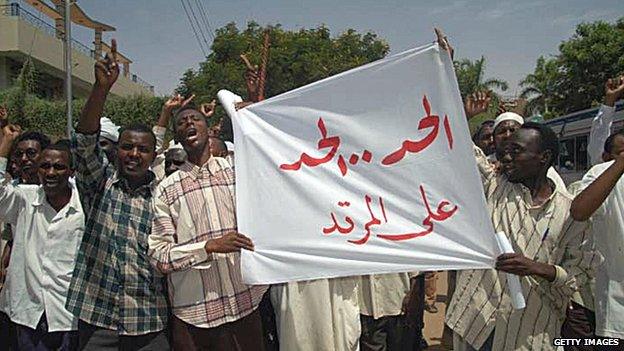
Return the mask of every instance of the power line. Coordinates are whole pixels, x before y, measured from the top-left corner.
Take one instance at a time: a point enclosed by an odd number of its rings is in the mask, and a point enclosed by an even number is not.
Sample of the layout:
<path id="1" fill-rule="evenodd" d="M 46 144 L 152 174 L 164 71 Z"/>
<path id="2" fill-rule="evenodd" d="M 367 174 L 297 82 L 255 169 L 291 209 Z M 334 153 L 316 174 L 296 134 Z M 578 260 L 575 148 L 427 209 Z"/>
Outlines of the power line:
<path id="1" fill-rule="evenodd" d="M 207 14 L 201 0 L 195 0 L 196 3 L 199 9 L 200 14 L 211 38 L 214 43 L 214 39 L 215 41 L 214 31 L 212 27 L 209 22 Z"/>
<path id="2" fill-rule="evenodd" d="M 199 20 L 198 19 L 194 9 L 190 1 L 191 0 L 187 0 L 188 7 L 193 18 L 194 19 L 199 32 L 205 44 L 207 50 L 207 52 L 210 47 L 207 40 L 203 30 L 202 31 L 202 26 Z"/>
<path id="3" fill-rule="evenodd" d="M 195 37 L 204 56 L 208 56 L 199 37 L 195 28 L 195 26 L 188 11 L 185 3 L 184 0 L 180 0 L 181 2 L 187 17 L 190 23 Z"/>

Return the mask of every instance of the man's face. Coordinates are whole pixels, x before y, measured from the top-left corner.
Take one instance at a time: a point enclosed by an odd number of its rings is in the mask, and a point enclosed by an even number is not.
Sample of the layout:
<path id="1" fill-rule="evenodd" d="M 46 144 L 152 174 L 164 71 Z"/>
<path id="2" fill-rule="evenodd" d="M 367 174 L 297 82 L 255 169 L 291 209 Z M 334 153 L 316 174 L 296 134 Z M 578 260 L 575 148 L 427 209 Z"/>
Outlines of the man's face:
<path id="1" fill-rule="evenodd" d="M 43 151 L 39 159 L 38 176 L 39 174 L 40 183 L 43 187 L 46 194 L 49 195 L 56 194 L 67 189 L 69 186 L 69 179 L 73 173 L 71 166 L 71 161 L 70 154 L 64 151 L 47 149 Z"/>
<path id="2" fill-rule="evenodd" d="M 185 150 L 189 153 L 203 152 L 209 137 L 209 129 L 205 117 L 199 112 L 191 109 L 181 112 L 176 118 L 174 127 L 175 135 L 175 140 L 182 144 Z"/>
<path id="3" fill-rule="evenodd" d="M 476 145 L 483 150 L 486 155 L 492 154 L 495 150 L 494 145 L 493 130 L 493 126 L 489 125 L 484 125 L 481 129 L 477 139 Z"/>
<path id="4" fill-rule="evenodd" d="M 603 161 L 608 162 L 606 161 L 610 161 L 614 159 L 620 154 L 624 151 L 624 135 L 619 134 L 615 136 L 613 140 L 611 149 L 611 153 L 606 154 L 608 153 L 603 154 Z"/>
<path id="5" fill-rule="evenodd" d="M 165 153 L 165 172 L 167 176 L 171 175 L 173 173 L 178 170 L 180 166 L 181 166 L 186 162 L 187 156 L 185 151 L 181 149 L 175 149 L 169 150 Z"/>
<path id="6" fill-rule="evenodd" d="M 37 165 L 41 152 L 41 147 L 38 141 L 32 140 L 23 140 L 17 144 L 15 152 L 15 161 L 19 170 L 21 175 L 28 180 L 32 180 L 37 178 Z"/>
<path id="7" fill-rule="evenodd" d="M 537 131 L 530 129 L 518 129 L 505 144 L 503 156 L 500 160 L 502 169 L 512 183 L 518 183 L 530 178 L 537 177 L 543 170 L 548 163 L 550 153 L 541 151 L 539 146 L 540 144 L 540 136 Z"/>
<path id="8" fill-rule="evenodd" d="M 493 132 L 494 138 L 494 144 L 497 149 L 501 147 L 501 149 L 505 147 L 505 142 L 510 138 L 513 133 L 522 126 L 517 122 L 512 120 L 508 120 L 502 122 L 497 125 Z"/>
<path id="9" fill-rule="evenodd" d="M 116 158 L 116 143 L 109 139 L 108 138 L 100 137 L 98 143 L 99 141 L 99 146 L 102 151 L 106 154 L 108 161 L 112 163 Z"/>
<path id="10" fill-rule="evenodd" d="M 122 176 L 132 181 L 140 181 L 145 177 L 155 157 L 155 143 L 153 138 L 149 133 L 126 130 L 120 136 L 117 151 L 117 164 Z"/>

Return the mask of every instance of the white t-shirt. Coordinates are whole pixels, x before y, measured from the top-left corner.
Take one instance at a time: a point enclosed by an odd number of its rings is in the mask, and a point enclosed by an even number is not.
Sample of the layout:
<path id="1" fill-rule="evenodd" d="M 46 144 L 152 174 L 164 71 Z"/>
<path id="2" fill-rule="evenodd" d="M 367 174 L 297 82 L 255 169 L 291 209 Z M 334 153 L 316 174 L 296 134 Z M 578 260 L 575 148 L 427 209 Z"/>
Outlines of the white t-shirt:
<path id="1" fill-rule="evenodd" d="M 595 304 L 596 324 L 596 336 L 609 337 L 624 339 L 624 179 L 620 178 L 610 194 L 594 214 L 592 218 L 592 229 L 596 246 L 605 258 L 604 262 L 598 269 L 596 275 Z M 585 188 L 603 173 L 614 161 L 605 163 L 599 164 L 591 168 L 582 179 L 582 188 Z"/>

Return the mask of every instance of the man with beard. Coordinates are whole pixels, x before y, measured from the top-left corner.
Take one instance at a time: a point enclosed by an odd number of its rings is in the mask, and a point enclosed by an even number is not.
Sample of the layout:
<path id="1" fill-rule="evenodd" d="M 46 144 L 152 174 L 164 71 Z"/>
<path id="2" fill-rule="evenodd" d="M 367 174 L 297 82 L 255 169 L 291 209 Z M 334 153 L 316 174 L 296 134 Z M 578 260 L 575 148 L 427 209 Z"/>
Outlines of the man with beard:
<path id="1" fill-rule="evenodd" d="M 154 197 L 155 213 L 152 232 L 149 238 L 149 251 L 154 267 L 167 276 L 173 316 L 171 322 L 174 349 L 185 350 L 229 349 L 252 350 L 264 350 L 261 318 L 258 308 L 267 286 L 248 286 L 242 283 L 240 267 L 240 249 L 253 250 L 253 243 L 249 238 L 237 232 L 235 196 L 235 177 L 233 161 L 211 155 L 210 138 L 215 136 L 204 114 L 188 106 L 176 112 L 173 125 L 175 140 L 183 146 L 189 160 L 160 184 Z"/>
<path id="2" fill-rule="evenodd" d="M 104 156 L 98 144 L 99 122 L 106 99 L 119 74 L 117 59 L 116 41 L 112 40 L 111 53 L 95 64 L 95 74 L 96 80 L 78 123 L 72 144 L 77 170 L 76 181 L 86 215 L 86 225 L 71 283 L 66 308 L 80 319 L 78 326 L 81 350 L 169 350 L 169 343 L 165 332 L 168 314 L 163 278 L 151 268 L 147 255 L 147 238 L 151 230 L 153 211 L 151 203 L 156 178 L 149 168 L 155 157 L 156 139 L 150 128 L 142 125 L 134 125 L 120 129 L 115 162 L 103 163 Z"/>
<path id="3" fill-rule="evenodd" d="M 4 137 L 0 145 L 0 178 L 5 179 L 0 189 L 0 218 L 14 227 L 14 243 L 6 289 L 0 294 L 0 306 L 15 324 L 17 332 L 17 349 L 22 350 L 74 350 L 77 346 L 77 329 L 78 319 L 64 308 L 66 298 L 78 248 L 84 229 L 84 216 L 78 193 L 69 180 L 72 173 L 70 149 L 63 145 L 51 145 L 41 151 L 36 168 L 41 185 L 32 185 L 26 184 L 14 185 L 6 179 L 7 158 L 13 142 L 19 135 L 19 128 L 11 125 L 4 128 Z"/>

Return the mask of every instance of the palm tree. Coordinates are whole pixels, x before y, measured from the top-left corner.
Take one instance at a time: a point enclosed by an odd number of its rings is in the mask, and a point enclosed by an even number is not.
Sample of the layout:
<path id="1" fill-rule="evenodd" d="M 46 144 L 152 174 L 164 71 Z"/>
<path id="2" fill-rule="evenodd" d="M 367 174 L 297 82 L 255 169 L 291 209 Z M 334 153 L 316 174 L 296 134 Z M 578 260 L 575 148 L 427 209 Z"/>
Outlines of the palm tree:
<path id="1" fill-rule="evenodd" d="M 551 115 L 556 101 L 560 98 L 557 92 L 558 83 L 561 76 L 559 69 L 559 65 L 556 59 L 547 59 L 540 55 L 537 61 L 536 67 L 533 73 L 526 76 L 519 84 L 523 89 L 520 95 L 521 98 L 527 99 L 527 103 L 526 110 L 534 114 L 540 113 L 547 117 Z"/>
<path id="2" fill-rule="evenodd" d="M 459 86 L 462 97 L 465 97 L 473 93 L 481 91 L 490 91 L 494 97 L 498 98 L 497 94 L 493 92 L 493 89 L 499 89 L 505 92 L 508 88 L 508 84 L 506 81 L 494 78 L 485 79 L 485 70 L 486 66 L 485 59 L 483 56 L 481 58 L 474 61 L 467 59 L 463 59 L 454 63 Z"/>

